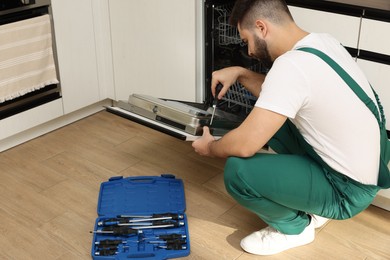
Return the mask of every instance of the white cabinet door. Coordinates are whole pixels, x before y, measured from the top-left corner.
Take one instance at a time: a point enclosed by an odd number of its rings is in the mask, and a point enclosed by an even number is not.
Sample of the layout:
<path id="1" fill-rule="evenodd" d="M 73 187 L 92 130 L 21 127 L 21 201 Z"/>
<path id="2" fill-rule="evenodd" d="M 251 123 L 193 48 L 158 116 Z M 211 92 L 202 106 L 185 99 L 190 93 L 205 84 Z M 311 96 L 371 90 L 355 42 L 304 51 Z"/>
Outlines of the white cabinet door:
<path id="1" fill-rule="evenodd" d="M 69 113 L 99 101 L 99 87 L 97 71 L 97 65 L 94 30 L 92 6 L 92 0 L 51 0 L 55 32 L 60 78 L 61 88 L 65 113 Z"/>
<path id="2" fill-rule="evenodd" d="M 94 19 L 94 27 L 96 46 L 96 52 L 97 64 L 98 78 L 100 94 L 100 100 L 103 100 L 107 98 L 114 100 L 115 98 L 114 82 L 113 73 L 112 52 L 110 32 L 109 5 L 108 0 L 92 0 L 92 7 Z"/>
<path id="3" fill-rule="evenodd" d="M 390 130 L 390 65 L 383 64 L 364 60 L 358 59 L 358 63 L 359 65 L 365 73 L 372 86 L 378 94 L 380 98 L 382 104 L 384 108 L 385 114 L 387 120 L 386 125 L 387 130 Z"/>
<path id="4" fill-rule="evenodd" d="M 390 23 L 367 19 L 362 19 L 361 36 L 360 40 L 359 49 L 365 50 L 367 51 L 374 52 L 387 55 L 390 55 Z"/>
<path id="5" fill-rule="evenodd" d="M 195 77 L 196 73 L 196 25 L 195 21 L 196 1 L 192 0 L 149 0 L 145 1 L 135 0 L 109 0 L 112 43 L 116 100 L 126 100 L 130 94 L 134 93 L 151 95 L 156 97 L 191 101 L 195 101 L 196 95 Z"/>
<path id="6" fill-rule="evenodd" d="M 359 17 L 350 16 L 315 10 L 297 7 L 293 6 L 288 6 L 296 23 L 303 29 L 309 32 L 324 33 L 328 33 L 335 37 L 339 41 L 346 47 L 357 48 L 358 44 L 359 34 L 361 18 Z"/>

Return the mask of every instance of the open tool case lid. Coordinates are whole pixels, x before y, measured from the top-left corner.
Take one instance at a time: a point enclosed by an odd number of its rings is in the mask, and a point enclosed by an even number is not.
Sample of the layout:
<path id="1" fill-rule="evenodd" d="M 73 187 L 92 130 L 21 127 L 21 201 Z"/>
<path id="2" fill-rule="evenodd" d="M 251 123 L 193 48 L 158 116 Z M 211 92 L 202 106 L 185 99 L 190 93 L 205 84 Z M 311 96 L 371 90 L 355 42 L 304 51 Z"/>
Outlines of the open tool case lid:
<path id="1" fill-rule="evenodd" d="M 186 207 L 184 190 L 184 186 L 181 179 L 176 179 L 174 175 L 166 174 L 159 176 L 144 176 L 123 178 L 122 176 L 110 178 L 108 182 L 104 182 L 101 184 L 98 203 L 98 210 L 98 216 L 136 214 L 134 215 L 171 212 L 176 213 L 184 213 Z"/>
<path id="2" fill-rule="evenodd" d="M 190 247 L 187 218 L 184 212 L 186 208 L 184 189 L 184 185 L 181 179 L 176 179 L 174 175 L 168 174 L 164 174 L 160 176 L 148 176 L 126 177 L 119 176 L 110 178 L 109 181 L 101 183 L 98 201 L 97 212 L 99 217 L 96 219 L 95 230 L 99 229 L 98 223 L 105 219 L 114 218 L 120 215 L 131 215 L 142 216 L 155 214 L 176 213 L 183 215 L 184 226 L 172 228 L 144 229 L 141 234 L 134 236 L 130 236 L 94 234 L 91 253 L 94 260 L 113 260 L 136 259 L 154 260 L 161 259 L 168 259 L 186 256 L 190 254 Z M 186 242 L 186 248 L 178 250 L 169 250 L 161 249 L 157 250 L 150 244 L 137 244 L 141 237 L 150 239 L 160 235 L 173 234 L 185 234 Z M 104 256 L 96 256 L 95 254 L 98 250 L 95 243 L 106 239 L 127 240 L 126 245 L 130 248 L 125 252 L 120 252 L 116 255 Z"/>

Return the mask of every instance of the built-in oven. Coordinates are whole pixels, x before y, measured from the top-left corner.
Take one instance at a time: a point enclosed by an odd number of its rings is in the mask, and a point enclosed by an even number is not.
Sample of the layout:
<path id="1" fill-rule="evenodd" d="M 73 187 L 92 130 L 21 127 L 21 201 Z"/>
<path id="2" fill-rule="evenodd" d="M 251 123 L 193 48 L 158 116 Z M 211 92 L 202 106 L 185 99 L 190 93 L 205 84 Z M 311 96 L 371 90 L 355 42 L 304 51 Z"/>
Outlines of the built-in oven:
<path id="1" fill-rule="evenodd" d="M 202 36 L 198 36 L 203 39 L 202 69 L 205 75 L 203 86 L 204 99 L 202 103 L 192 103 L 161 99 L 154 97 L 135 94 L 130 95 L 129 100 L 119 101 L 116 106 L 108 108 L 109 111 L 185 140 L 193 140 L 202 134 L 203 125 L 210 126 L 211 130 L 215 136 L 223 135 L 240 124 L 253 108 L 256 98 L 237 82 L 229 90 L 217 104 L 217 108 L 211 125 L 211 119 L 213 112 L 213 97 L 211 93 L 211 79 L 213 71 L 230 66 L 242 66 L 255 71 L 266 73 L 267 69 L 260 62 L 249 57 L 247 53 L 247 47 L 240 38 L 237 28 L 229 24 L 229 19 L 235 0 L 206 0 L 202 2 L 203 8 L 201 16 L 196 18 L 203 20 Z"/>
<path id="2" fill-rule="evenodd" d="M 54 35 L 51 23 L 50 6 L 50 0 L 0 0 L 0 34 L 3 39 L 0 43 L 0 51 L 2 51 L 2 55 L 0 55 L 0 61 L 2 72 L 0 76 L 0 120 L 59 98 L 61 97 L 60 86 L 57 77 L 58 74 L 54 43 L 55 42 Z M 37 66 L 40 53 L 51 61 L 51 71 L 52 75 L 50 80 L 36 78 L 42 74 L 47 73 L 48 69 L 44 68 L 40 71 L 39 66 L 49 66 L 47 62 L 43 62 Z M 38 82 L 37 85 L 26 90 L 25 86 L 22 90 L 18 90 L 18 84 L 23 85 L 30 84 L 27 82 Z M 46 27 L 46 31 L 44 35 L 40 31 L 40 27 L 34 35 L 34 24 L 38 24 Z M 40 48 L 40 44 L 47 44 L 46 50 Z M 23 71 L 21 62 L 26 62 Z M 44 37 L 49 38 L 43 42 Z M 10 92 L 14 88 L 15 93 Z M 32 35 L 28 39 L 28 34 Z M 29 20 L 33 21 L 30 25 Z M 8 87 L 10 90 L 5 91 Z M 31 78 L 35 75 L 35 79 Z M 15 37 L 14 41 L 11 39 Z"/>
<path id="3" fill-rule="evenodd" d="M 12 9 L 20 7 L 24 7 L 35 4 L 35 0 L 0 0 L 0 10 L 3 11 Z"/>

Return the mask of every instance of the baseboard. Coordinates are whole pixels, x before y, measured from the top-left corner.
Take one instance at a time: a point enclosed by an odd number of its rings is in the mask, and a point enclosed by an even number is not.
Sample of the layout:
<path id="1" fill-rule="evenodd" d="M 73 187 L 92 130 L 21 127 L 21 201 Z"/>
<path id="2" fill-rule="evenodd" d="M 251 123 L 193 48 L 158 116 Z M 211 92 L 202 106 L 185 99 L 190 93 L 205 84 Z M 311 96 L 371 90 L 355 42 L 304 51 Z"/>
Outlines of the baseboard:
<path id="1" fill-rule="evenodd" d="M 0 141 L 0 152 L 4 151 L 28 141 L 55 130 L 69 124 L 86 117 L 98 112 L 104 110 L 106 106 L 112 106 L 112 100 L 107 99 L 84 108 L 57 118 L 42 124 L 19 133 L 11 136 Z"/>
<path id="2" fill-rule="evenodd" d="M 379 207 L 384 209 L 390 211 L 390 189 L 385 189 L 387 190 L 380 190 L 377 195 L 372 204 Z M 390 164 L 389 165 L 390 167 Z"/>

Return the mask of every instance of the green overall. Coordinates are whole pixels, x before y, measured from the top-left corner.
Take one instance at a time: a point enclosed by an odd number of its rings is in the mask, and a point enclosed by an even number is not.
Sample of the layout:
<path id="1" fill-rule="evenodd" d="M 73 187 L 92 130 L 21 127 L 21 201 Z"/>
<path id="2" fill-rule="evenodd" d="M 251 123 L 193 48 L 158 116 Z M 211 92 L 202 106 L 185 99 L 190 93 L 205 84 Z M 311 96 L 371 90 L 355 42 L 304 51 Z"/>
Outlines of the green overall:
<path id="1" fill-rule="evenodd" d="M 292 122 L 288 120 L 267 144 L 278 154 L 258 154 L 249 158 L 229 157 L 226 163 L 224 176 L 226 188 L 230 195 L 240 204 L 257 215 L 270 226 L 285 234 L 300 234 L 309 223 L 308 214 L 314 214 L 333 219 L 345 219 L 350 218 L 368 207 L 381 187 L 387 189 L 390 185 L 390 175 L 387 167 L 389 147 L 387 136 L 383 138 L 384 118 L 381 110 L 382 122 L 378 121 L 380 125 L 383 146 L 381 141 L 381 152 L 386 153 L 386 160 L 381 160 L 378 186 L 362 184 L 332 169 L 322 159 L 304 139 Z M 310 49 L 306 48 L 301 51 L 307 51 L 324 58 Z M 377 115 L 378 111 L 374 105 Z"/>

